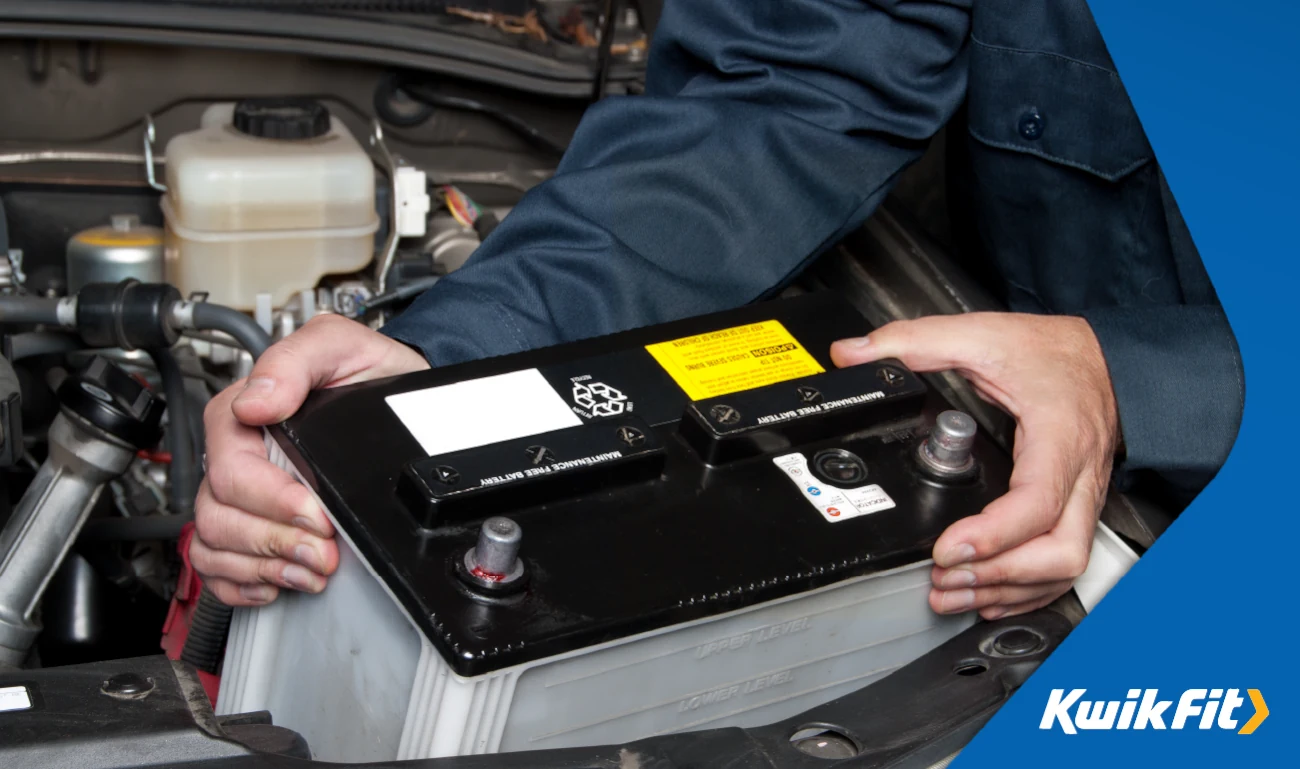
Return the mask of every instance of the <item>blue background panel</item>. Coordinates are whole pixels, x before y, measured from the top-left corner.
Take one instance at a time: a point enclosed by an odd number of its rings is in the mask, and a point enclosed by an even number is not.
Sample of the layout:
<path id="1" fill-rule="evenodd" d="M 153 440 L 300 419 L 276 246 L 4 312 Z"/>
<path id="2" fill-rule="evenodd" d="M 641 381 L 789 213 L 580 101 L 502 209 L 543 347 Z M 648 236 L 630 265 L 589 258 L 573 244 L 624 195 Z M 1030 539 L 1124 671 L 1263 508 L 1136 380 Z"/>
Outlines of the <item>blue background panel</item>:
<path id="1" fill-rule="evenodd" d="M 1300 4 L 1289 0 L 1150 2 L 1091 0 L 1092 9 L 1237 335 L 1245 363 L 1247 395 L 1243 426 L 1229 461 L 1212 484 L 971 744 L 956 764 L 960 767 L 1003 766 L 1013 759 L 1053 766 L 1123 766 L 1154 762 L 1176 766 L 1296 766 L 1297 678 L 1296 595 L 1300 585 L 1300 402 L 1296 397 L 1300 286 Z M 1174 701 L 1187 688 L 1260 688 L 1271 716 L 1250 736 L 1220 730 L 1063 732 L 1038 729 L 1051 688 L 1088 688 L 1086 699 L 1123 700 L 1128 689 L 1153 687 Z M 1244 721 L 1254 710 L 1248 704 L 1238 712 Z"/>

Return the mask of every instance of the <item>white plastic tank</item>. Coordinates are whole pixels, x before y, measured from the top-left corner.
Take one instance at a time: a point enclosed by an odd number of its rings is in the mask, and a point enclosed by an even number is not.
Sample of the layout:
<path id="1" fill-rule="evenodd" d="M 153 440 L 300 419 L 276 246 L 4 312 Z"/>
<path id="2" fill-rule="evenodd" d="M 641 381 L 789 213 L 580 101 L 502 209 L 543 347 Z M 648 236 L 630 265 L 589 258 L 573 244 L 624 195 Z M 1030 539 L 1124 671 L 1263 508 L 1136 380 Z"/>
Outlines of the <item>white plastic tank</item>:
<path id="1" fill-rule="evenodd" d="M 165 224 L 166 278 L 185 294 L 206 291 L 211 301 L 251 312 L 258 293 L 270 293 L 273 306 L 282 307 L 295 292 L 314 287 L 324 275 L 355 272 L 365 267 L 374 256 L 373 236 L 379 225 L 375 204 L 375 172 L 369 156 L 344 125 L 317 102 L 303 99 L 254 99 L 211 106 L 203 115 L 200 129 L 176 136 L 166 145 L 166 192 L 162 201 Z"/>

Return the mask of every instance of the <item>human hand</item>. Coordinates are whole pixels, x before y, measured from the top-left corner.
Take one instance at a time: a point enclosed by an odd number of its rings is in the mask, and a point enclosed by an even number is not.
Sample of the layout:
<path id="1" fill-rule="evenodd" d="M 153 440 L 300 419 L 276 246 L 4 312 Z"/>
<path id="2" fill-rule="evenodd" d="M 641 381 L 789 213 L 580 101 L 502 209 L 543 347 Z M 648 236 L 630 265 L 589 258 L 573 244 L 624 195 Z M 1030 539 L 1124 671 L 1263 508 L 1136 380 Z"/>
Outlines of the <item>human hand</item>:
<path id="1" fill-rule="evenodd" d="M 935 316 L 891 323 L 860 339 L 839 340 L 830 348 L 833 361 L 842 367 L 894 357 L 916 372 L 957 371 L 969 380 L 981 397 L 1006 409 L 1017 421 L 1010 490 L 979 513 L 952 524 L 935 543 L 930 605 L 937 612 L 947 614 L 978 609 L 989 620 L 1038 609 L 1066 592 L 1087 567 L 1097 520 L 1106 495 L 1113 459 L 1119 442 L 1118 411 L 1106 363 L 1092 327 L 1082 318 L 1005 313 L 974 313 L 955 316 Z"/>
<path id="2" fill-rule="evenodd" d="M 320 315 L 266 351 L 246 380 L 240 380 L 213 399 L 205 410 L 207 472 L 195 502 L 196 533 L 190 548 L 191 563 L 222 602 L 234 606 L 262 605 L 274 600 L 281 587 L 319 593 L 339 563 L 331 524 L 309 490 L 268 460 L 261 427 L 285 420 L 299 408 L 311 390 L 376 379 L 430 367 L 418 352 L 358 323 L 335 315 Z"/>

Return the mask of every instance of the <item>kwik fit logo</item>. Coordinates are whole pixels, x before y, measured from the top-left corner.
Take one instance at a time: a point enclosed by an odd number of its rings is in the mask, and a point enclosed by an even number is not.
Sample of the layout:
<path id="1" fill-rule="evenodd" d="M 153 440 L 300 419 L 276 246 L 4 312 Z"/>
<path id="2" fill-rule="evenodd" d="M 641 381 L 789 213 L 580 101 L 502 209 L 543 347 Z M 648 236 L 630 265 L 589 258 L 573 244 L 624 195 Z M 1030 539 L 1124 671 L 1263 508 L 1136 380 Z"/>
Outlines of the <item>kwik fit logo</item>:
<path id="1" fill-rule="evenodd" d="M 1129 689 L 1124 700 L 1085 700 L 1087 689 L 1052 689 L 1039 726 L 1043 731 L 1059 727 L 1065 734 L 1073 735 L 1082 730 L 1179 730 L 1189 729 L 1234 731 L 1238 734 L 1250 735 L 1268 718 L 1269 710 L 1259 689 L 1246 689 L 1253 715 L 1247 717 L 1243 707 L 1247 702 L 1238 689 L 1200 689 L 1184 690 L 1176 699 L 1161 699 L 1159 689 Z"/>

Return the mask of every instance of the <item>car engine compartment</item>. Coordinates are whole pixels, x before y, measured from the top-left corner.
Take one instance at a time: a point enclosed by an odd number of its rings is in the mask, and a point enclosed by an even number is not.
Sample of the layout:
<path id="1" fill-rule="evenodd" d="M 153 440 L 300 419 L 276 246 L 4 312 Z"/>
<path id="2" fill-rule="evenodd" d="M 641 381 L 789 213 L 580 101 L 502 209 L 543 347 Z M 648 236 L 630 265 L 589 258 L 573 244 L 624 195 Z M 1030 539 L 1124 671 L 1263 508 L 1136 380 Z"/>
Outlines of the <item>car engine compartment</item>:
<path id="1" fill-rule="evenodd" d="M 224 4 L 118 3 L 117 29 L 156 27 L 156 36 L 11 33 L 0 37 L 0 67 L 10 107 L 0 112 L 0 691 L 23 686 L 28 706 L 0 726 L 17 762 L 41 754 L 53 765 L 81 750 L 104 750 L 104 766 L 133 765 L 108 745 L 136 739 L 161 746 L 157 755 L 221 766 L 415 759 L 412 765 L 443 766 L 436 758 L 502 750 L 501 726 L 480 726 L 474 741 L 394 737 L 374 750 L 349 744 L 349 708 L 365 709 L 367 680 L 325 688 L 337 739 L 302 739 L 303 726 L 280 728 L 270 699 L 248 691 L 247 680 L 354 674 L 276 657 L 253 643 L 254 614 L 237 615 L 205 591 L 187 560 L 195 490 L 204 472 L 202 411 L 213 395 L 248 374 L 261 351 L 321 314 L 337 315 L 376 328 L 463 264 L 527 191 L 551 176 L 592 97 L 641 90 L 647 31 L 635 5 L 544 0 L 454 13 L 408 32 L 432 35 L 424 50 L 398 33 L 387 57 L 359 42 L 374 20 L 312 15 L 298 45 L 269 17 L 265 40 L 247 44 L 203 38 L 199 27 Z M 506 739 L 508 750 L 562 749 L 517 755 L 519 766 L 687 766 L 747 753 L 776 766 L 869 756 L 880 766 L 929 766 L 954 753 L 1070 629 L 1058 612 L 1040 611 L 1021 620 L 902 628 L 897 633 L 924 638 L 866 679 L 828 669 L 818 683 L 826 695 L 773 711 L 780 719 L 765 728 L 741 719 L 693 719 L 696 708 L 788 683 L 793 665 L 741 671 L 662 698 L 674 726 L 567 740 Z M 834 287 L 838 318 L 868 328 L 902 316 L 981 309 L 986 299 L 940 258 L 896 200 L 785 293 L 801 308 L 817 301 L 801 294 Z M 930 519 L 880 562 L 906 569 L 922 561 L 952 482 L 909 465 L 944 408 L 962 409 L 979 423 L 980 490 L 958 508 L 1005 483 L 1008 421 L 952 374 L 921 379 L 895 371 L 871 379 L 883 393 L 896 375 L 919 388 L 914 413 L 890 414 L 878 436 L 816 434 L 901 463 Z M 465 713 L 508 704 L 517 670 L 478 687 L 473 676 L 501 671 L 454 659 L 459 650 L 420 640 L 453 661 L 437 671 L 426 659 L 399 672 L 428 686 L 462 687 Z M 701 659 L 750 648 L 747 625 L 726 625 L 722 640 L 688 636 Z M 461 572 L 475 526 L 442 532 L 429 514 L 417 527 L 433 551 L 445 535 Z M 764 640 L 802 632 L 808 619 L 793 609 L 761 625 Z M 618 426 L 670 441 L 683 404 L 672 401 L 673 417 Z M 582 392 L 586 409 L 609 395 L 574 369 L 555 390 Z M 30 691 L 73 713 L 85 702 L 85 727 L 49 721 Z M 417 599 L 397 600 L 422 639 L 439 635 Z M 616 639 L 601 620 L 556 612 L 555 617 L 592 631 L 593 647 Z M 466 638 L 478 633 L 498 596 L 478 594 L 481 616 L 460 607 Z M 227 638 L 240 637 L 239 692 L 220 694 L 231 661 Z M 699 447 L 701 490 L 729 459 Z M 863 577 L 828 543 L 824 573 Z M 1147 545 L 1144 531 L 1111 514 L 1125 547 Z M 367 560 L 411 558 L 390 541 L 387 555 L 358 547 Z M 904 181 L 903 193 L 931 198 L 929 185 Z M 822 589 L 830 578 L 809 569 L 804 588 Z M 791 328 L 825 343 L 795 311 Z M 538 685 L 529 706 L 545 711 L 548 686 Z M 902 704 L 880 719 L 872 696 Z M 406 692 L 385 696 L 408 719 Z M 649 688 L 658 672 L 616 685 Z M 383 626 L 362 611 L 356 632 Z M 333 23 L 349 21 L 353 31 L 318 35 Z M 294 702 L 298 717 L 313 710 L 309 695 Z M 438 507 L 427 476 L 421 504 Z M 607 408 L 594 416 L 647 419 Z M 893 642 L 882 623 L 871 644 Z M 412 21 L 397 7 L 384 24 Z M 30 27 L 56 22 L 33 10 Z M 743 311 L 735 325 L 768 320 Z M 704 568 L 701 596 L 716 588 Z M 771 481 L 746 469 L 754 488 Z M 836 403 L 863 397 L 850 386 Z"/>
<path id="2" fill-rule="evenodd" d="M 184 401 L 161 420 L 141 413 L 164 437 L 113 469 L 86 511 L 61 566 L 26 589 L 44 588 L 38 611 L 42 628 L 26 655 L 9 654 L 6 663 L 48 667 L 155 653 L 185 566 L 174 544 L 193 512 L 180 499 L 192 494 L 202 471 L 202 411 L 208 399 L 252 367 L 248 347 L 279 339 L 319 313 L 335 313 L 376 327 L 443 275 L 456 270 L 527 189 L 549 176 L 587 101 L 549 97 L 356 61 L 203 47 L 6 38 L 0 63 L 13 107 L 0 116 L 0 302 L 10 302 L 0 319 L 7 371 L 4 399 L 3 515 L 9 519 L 54 448 L 49 437 L 60 412 L 59 387 L 93 361 L 131 398 L 182 392 Z M 284 141 L 235 131 L 234 104 L 291 105 L 320 137 Z M 218 330 L 172 329 L 161 315 L 200 305 L 228 307 L 251 322 L 238 324 L 244 343 Z M 144 348 L 155 345 L 169 348 L 176 380 L 165 386 L 166 372 Z M 64 318 L 24 316 L 19 307 L 63 307 Z M 221 157 L 202 153 L 213 136 L 234 139 Z M 274 116 L 261 122 L 262 134 L 276 132 Z M 206 134 L 202 127 L 206 113 L 217 123 Z M 230 166 L 232 154 L 246 157 L 241 168 Z M 109 290 L 129 279 L 142 285 Z"/>

